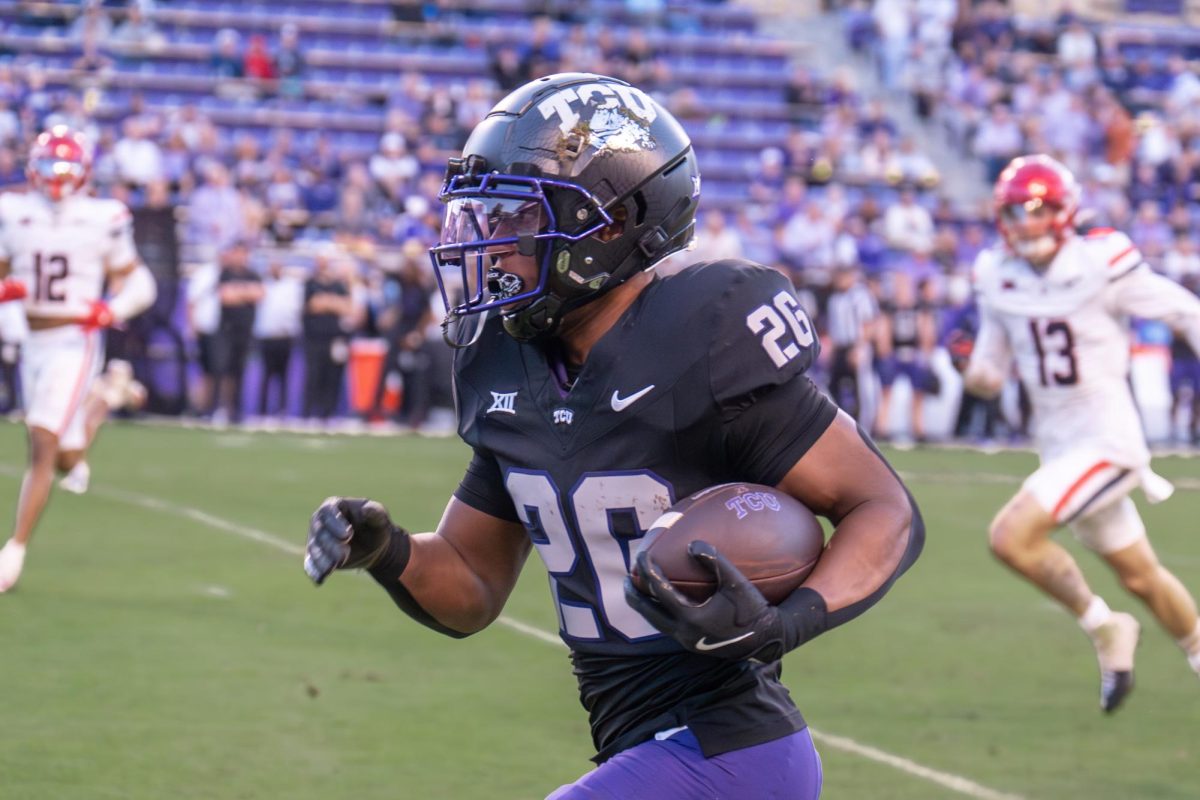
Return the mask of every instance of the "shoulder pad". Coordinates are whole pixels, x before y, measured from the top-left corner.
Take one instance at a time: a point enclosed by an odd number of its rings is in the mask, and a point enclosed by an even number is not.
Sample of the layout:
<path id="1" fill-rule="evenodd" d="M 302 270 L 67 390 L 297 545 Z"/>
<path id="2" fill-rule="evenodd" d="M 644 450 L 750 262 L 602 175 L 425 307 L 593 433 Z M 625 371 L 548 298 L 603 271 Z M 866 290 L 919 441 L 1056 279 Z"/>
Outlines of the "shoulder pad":
<path id="1" fill-rule="evenodd" d="M 24 200 L 24 196 L 16 192 L 4 192 L 0 194 L 0 215 L 6 215 L 16 213 L 20 208 Z"/>
<path id="2" fill-rule="evenodd" d="M 715 315 L 708 355 L 710 385 L 714 398 L 721 404 L 750 395 L 763 388 L 782 384 L 803 373 L 814 363 L 819 352 L 819 342 L 807 310 L 800 306 L 789 278 L 776 270 L 742 260 L 727 260 L 701 266 L 719 285 L 700 302 L 710 303 Z"/>
<path id="3" fill-rule="evenodd" d="M 1088 267 L 1105 272 L 1110 280 L 1123 276 L 1143 263 L 1144 258 L 1137 247 L 1127 235 L 1119 231 L 1101 228 L 1089 232 L 1083 240 L 1089 262 Z"/>
<path id="4" fill-rule="evenodd" d="M 982 300 L 992 294 L 998 281 L 1000 267 L 1005 258 L 1005 251 L 998 246 L 983 249 L 977 256 L 972 268 L 972 286 L 976 295 Z"/>

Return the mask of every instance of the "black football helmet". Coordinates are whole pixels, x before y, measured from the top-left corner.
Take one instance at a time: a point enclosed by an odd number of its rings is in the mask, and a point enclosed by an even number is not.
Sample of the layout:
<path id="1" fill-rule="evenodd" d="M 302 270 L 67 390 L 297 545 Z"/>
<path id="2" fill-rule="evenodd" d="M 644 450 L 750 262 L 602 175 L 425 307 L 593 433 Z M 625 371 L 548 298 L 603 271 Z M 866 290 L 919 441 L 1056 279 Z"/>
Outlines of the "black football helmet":
<path id="1" fill-rule="evenodd" d="M 591 301 L 691 242 L 701 180 L 689 137 L 675 119 L 647 94 L 620 80 L 594 74 L 564 73 L 532 81 L 503 98 L 471 133 L 460 158 L 450 159 L 440 198 L 447 206 L 440 241 L 430 252 L 447 310 L 446 330 L 474 315 L 498 308 L 507 332 L 523 342 L 554 333 L 564 314 Z M 500 257 L 513 251 L 535 258 L 539 269 L 536 286 L 527 286 L 519 277 L 496 269 Z M 447 340 L 460 345 L 469 343 L 462 334 L 447 334 Z"/>

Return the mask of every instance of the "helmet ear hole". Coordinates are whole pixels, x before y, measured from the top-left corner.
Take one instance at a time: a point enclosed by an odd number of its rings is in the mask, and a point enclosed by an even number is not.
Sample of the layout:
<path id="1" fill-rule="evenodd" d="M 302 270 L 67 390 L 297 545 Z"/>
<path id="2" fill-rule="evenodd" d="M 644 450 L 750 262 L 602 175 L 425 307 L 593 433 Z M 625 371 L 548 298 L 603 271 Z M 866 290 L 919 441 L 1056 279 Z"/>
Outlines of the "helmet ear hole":
<path id="1" fill-rule="evenodd" d="M 603 243 L 607 243 L 617 239 L 624 234 L 628 216 L 628 212 L 623 205 L 614 209 L 611 213 L 613 222 L 593 234 L 594 238 Z"/>
<path id="2" fill-rule="evenodd" d="M 638 191 L 633 194 L 633 201 L 635 205 L 635 219 L 634 223 L 635 227 L 639 227 L 644 223 L 647 212 L 647 203 L 643 192 Z"/>

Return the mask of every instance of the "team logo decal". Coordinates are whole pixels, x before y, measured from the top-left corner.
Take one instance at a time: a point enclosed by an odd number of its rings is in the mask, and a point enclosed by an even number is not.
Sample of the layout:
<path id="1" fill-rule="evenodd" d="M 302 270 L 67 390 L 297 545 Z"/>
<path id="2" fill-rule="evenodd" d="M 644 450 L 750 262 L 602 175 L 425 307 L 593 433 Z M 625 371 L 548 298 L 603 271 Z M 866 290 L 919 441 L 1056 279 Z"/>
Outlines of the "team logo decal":
<path id="1" fill-rule="evenodd" d="M 486 410 L 485 414 L 500 413 L 516 415 L 515 403 L 517 392 L 504 393 L 492 391 L 491 393 L 493 400 L 492 405 Z"/>
<path id="2" fill-rule="evenodd" d="M 559 408 L 553 410 L 553 423 L 560 425 L 571 425 L 573 421 L 573 410 L 566 408 Z"/>
<path id="3" fill-rule="evenodd" d="M 598 150 L 627 151 L 649 150 L 657 146 L 649 134 L 649 126 L 657 118 L 657 110 L 652 100 L 640 90 L 627 86 L 594 83 L 562 89 L 539 103 L 537 108 L 546 120 L 557 119 L 560 131 L 564 138 L 564 150 L 578 153 L 584 143 Z"/>

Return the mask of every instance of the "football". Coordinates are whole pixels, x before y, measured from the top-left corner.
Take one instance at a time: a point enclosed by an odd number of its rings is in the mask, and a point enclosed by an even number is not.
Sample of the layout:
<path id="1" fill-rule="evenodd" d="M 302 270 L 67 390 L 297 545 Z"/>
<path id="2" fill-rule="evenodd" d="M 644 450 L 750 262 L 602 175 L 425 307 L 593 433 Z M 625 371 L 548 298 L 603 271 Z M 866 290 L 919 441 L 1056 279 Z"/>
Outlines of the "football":
<path id="1" fill-rule="evenodd" d="M 704 601 L 716 590 L 713 575 L 688 554 L 688 545 L 701 539 L 711 544 L 731 562 L 761 591 L 769 603 L 778 604 L 799 586 L 815 567 L 825 545 L 822 524 L 808 508 L 782 491 L 768 486 L 745 483 L 728 483 L 704 489 L 678 502 L 657 520 L 642 541 L 641 549 L 649 552 L 664 574 L 680 592 L 693 601 Z M 635 561 L 631 575 L 636 587 L 646 591 Z"/>

